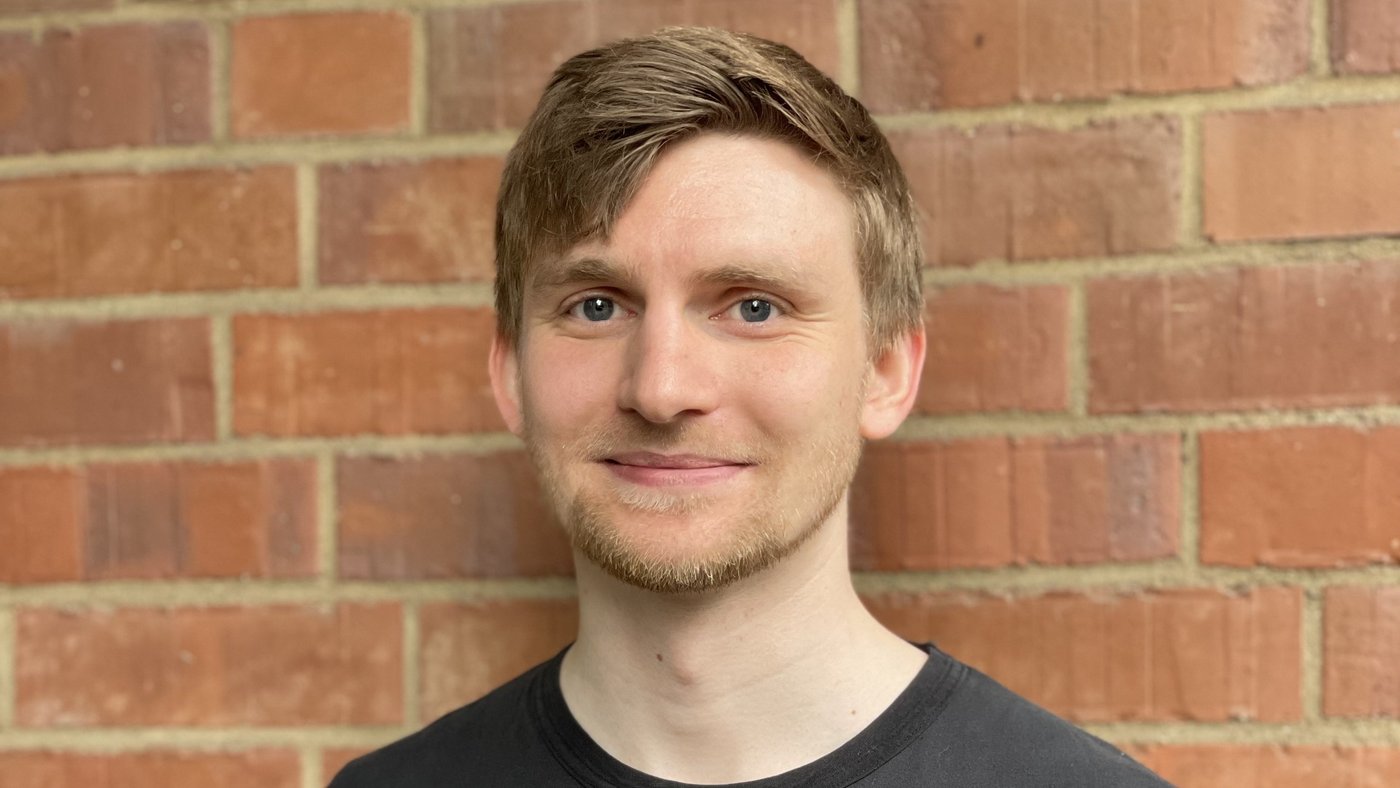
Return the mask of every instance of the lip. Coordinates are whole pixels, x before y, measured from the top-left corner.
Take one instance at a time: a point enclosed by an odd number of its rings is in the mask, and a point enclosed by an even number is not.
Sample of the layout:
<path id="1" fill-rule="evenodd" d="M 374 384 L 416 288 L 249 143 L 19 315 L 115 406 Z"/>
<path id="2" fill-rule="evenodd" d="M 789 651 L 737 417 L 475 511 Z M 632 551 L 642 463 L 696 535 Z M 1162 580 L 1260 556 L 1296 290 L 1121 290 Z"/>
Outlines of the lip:
<path id="1" fill-rule="evenodd" d="M 670 487 L 703 486 L 720 483 L 738 475 L 750 466 L 746 463 L 728 459 L 685 454 L 677 455 L 666 455 L 647 452 L 633 452 L 608 457 L 600 463 L 615 476 L 632 483 L 652 487 Z"/>

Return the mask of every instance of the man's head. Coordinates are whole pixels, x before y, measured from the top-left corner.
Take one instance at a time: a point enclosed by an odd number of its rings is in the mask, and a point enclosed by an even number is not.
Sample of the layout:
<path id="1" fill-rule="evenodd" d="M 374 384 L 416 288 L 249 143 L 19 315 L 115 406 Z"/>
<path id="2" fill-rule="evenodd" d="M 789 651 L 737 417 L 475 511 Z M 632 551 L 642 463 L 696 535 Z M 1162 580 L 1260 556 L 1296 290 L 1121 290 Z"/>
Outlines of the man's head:
<path id="1" fill-rule="evenodd" d="M 665 591 L 704 590 L 750 575 L 787 555 L 837 514 L 858 460 L 861 437 L 884 437 L 909 410 L 923 357 L 918 239 L 907 185 L 883 137 L 863 108 L 786 46 L 714 30 L 676 29 L 581 54 L 560 67 L 507 162 L 497 215 L 497 335 L 491 367 L 499 404 L 513 430 L 522 435 L 574 546 L 613 575 L 641 587 Z"/>

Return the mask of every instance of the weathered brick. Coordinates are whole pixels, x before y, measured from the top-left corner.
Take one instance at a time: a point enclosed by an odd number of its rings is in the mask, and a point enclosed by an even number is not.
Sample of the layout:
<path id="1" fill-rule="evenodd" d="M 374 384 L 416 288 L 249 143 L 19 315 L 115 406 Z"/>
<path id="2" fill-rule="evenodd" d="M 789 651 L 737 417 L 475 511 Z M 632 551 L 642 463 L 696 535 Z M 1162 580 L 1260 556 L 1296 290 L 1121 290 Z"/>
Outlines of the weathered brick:
<path id="1" fill-rule="evenodd" d="M 0 468 L 0 529 L 10 547 L 0 559 L 0 582 L 188 577 L 293 577 L 309 575 L 315 568 L 313 466 L 293 459 L 219 464 L 184 462 L 107 464 L 75 468 Z"/>
<path id="2" fill-rule="evenodd" d="M 1346 236 L 1400 232 L 1400 149 L 1395 136 L 1400 127 L 1400 104 L 1316 107 L 1211 114 L 1203 122 L 1204 190 L 1204 230 L 1209 237 L 1218 241 Z"/>
<path id="3" fill-rule="evenodd" d="M 0 0 L 0 16 L 45 13 L 68 12 L 105 9 L 112 7 L 114 0 Z"/>
<path id="4" fill-rule="evenodd" d="M 1033 563 L 1055 564 L 1145 560 L 1175 556 L 1179 517 L 1179 439 L 1175 436 L 1124 436 L 1065 439 L 1039 438 L 993 438 L 942 443 L 878 443 L 867 445 L 851 496 L 852 564 L 862 570 L 923 570 Z"/>
<path id="5" fill-rule="evenodd" d="M 515 599 L 462 604 L 450 603 L 425 604 L 421 610 L 422 695 L 421 702 L 423 720 L 431 720 L 479 697 L 538 663 L 553 656 L 574 639 L 577 627 L 576 602 L 572 599 Z"/>
<path id="6" fill-rule="evenodd" d="M 1305 0 L 1132 0 L 1123 3 L 1082 0 L 883 0 L 859 5 L 862 99 L 877 113 L 1028 102 L 1102 98 L 1121 93 L 1161 93 L 1278 83 L 1307 73 L 1309 47 L 1309 3 Z"/>
<path id="7" fill-rule="evenodd" d="M 213 398 L 207 321 L 198 318 L 115 322 L 39 321 L 0 323 L 0 445 L 36 446 L 81 443 L 126 443 L 210 440 L 214 433 Z"/>
<path id="8" fill-rule="evenodd" d="M 60 298 L 130 293 L 194 291 L 295 285 L 297 278 L 296 202 L 291 168 L 267 167 L 248 170 L 198 170 L 142 174 L 124 173 L 92 174 L 0 181 L 0 289 L 0 298 Z"/>
<path id="9" fill-rule="evenodd" d="M 1339 73 L 1384 73 L 1400 71 L 1400 5 L 1392 0 L 1330 0 L 1331 40 L 1332 65 Z"/>
<path id="10" fill-rule="evenodd" d="M 161 24 L 131 24 L 77 29 L 49 28 L 37 40 L 22 32 L 0 34 L 0 155 L 125 146 L 179 145 L 205 141 L 211 137 L 209 42 L 204 26 L 193 21 Z M 7 13 L 6 3 L 0 2 L 0 15 Z"/>
<path id="11" fill-rule="evenodd" d="M 1321 786 L 1344 786 L 1348 788 L 1383 788 L 1400 784 L 1400 748 L 1225 744 L 1199 744 L 1195 745 L 1154 745 L 1125 747 L 1128 753 L 1172 783 L 1183 788 L 1317 788 Z"/>
<path id="12" fill-rule="evenodd" d="M 22 609 L 17 614 L 16 673 L 16 720 L 22 726 L 52 728 L 148 725 L 205 726 L 389 725 L 403 722 L 402 636 L 401 610 L 396 604 L 345 604 L 320 608 L 294 606 L 93 610 Z"/>
<path id="13" fill-rule="evenodd" d="M 241 788 L 252 785 L 262 788 L 297 788 L 301 785 L 299 759 L 296 751 L 267 749 L 236 752 L 204 752 L 150 751 L 105 754 L 51 750 L 22 750 L 0 751 L 0 788 L 73 788 L 80 785 L 98 788 L 175 788 L 179 786 L 199 786 L 203 788 Z"/>
<path id="14" fill-rule="evenodd" d="M 232 26 L 230 93 L 230 113 L 233 135 L 244 138 L 290 135 L 390 132 L 404 130 L 409 124 L 411 85 L 412 38 L 410 18 L 400 13 L 367 11 L 254 17 L 241 20 Z"/>
<path id="15" fill-rule="evenodd" d="M 1324 627 L 1324 714 L 1337 717 L 1400 717 L 1400 676 L 1395 667 L 1400 664 L 1400 587 L 1387 587 L 1338 587 L 1328 589 L 1325 596 Z"/>
<path id="16" fill-rule="evenodd" d="M 874 614 L 900 635 L 915 641 L 932 641 L 1016 691 L 1062 715 L 1081 721 L 1146 720 L 1219 721 L 1245 719 L 1274 722 L 1301 718 L 1301 594 L 1295 589 L 1270 587 L 1238 595 L 1204 589 L 1114 595 L 1067 593 L 1009 599 L 977 595 L 885 595 L 865 600 Z"/>
<path id="17" fill-rule="evenodd" d="M 413 162 L 366 163 L 326 167 L 320 173 L 319 228 L 319 280 L 331 284 L 387 282 L 489 281 L 493 278 L 495 200 L 503 162 L 495 156 Z"/>
<path id="18" fill-rule="evenodd" d="M 321 435 L 439 433 L 501 430 L 505 427 L 496 410 L 486 370 L 486 360 L 494 327 L 494 315 L 487 309 L 437 308 L 433 309 L 286 315 L 238 316 L 234 321 L 234 430 L 241 435 Z"/>
<path id="19" fill-rule="evenodd" d="M 340 577 L 359 579 L 379 579 L 569 575 L 572 570 L 572 555 L 567 538 L 556 524 L 538 486 L 534 472 L 523 451 L 483 455 L 426 456 L 409 459 L 374 457 L 344 459 L 338 464 Z"/>
<path id="20" fill-rule="evenodd" d="M 1106 121 L 1070 131 L 1008 126 L 987 126 L 971 130 L 931 129 L 892 132 L 889 139 L 905 170 L 919 211 L 927 264 L 958 266 L 989 260 L 1025 261 L 1043 258 L 1116 255 L 1168 249 L 1176 244 L 1178 229 L 1181 143 L 1179 123 L 1171 118 Z"/>
<path id="21" fill-rule="evenodd" d="M 1056 285 L 1009 289 L 980 285 L 946 287 L 928 295 L 925 314 L 928 336 L 928 349 L 915 410 L 922 413 L 944 413 L 964 411 L 1055 411 L 1067 407 L 1067 360 L 1068 302 L 1066 290 Z"/>
<path id="22" fill-rule="evenodd" d="M 708 25 L 754 34 L 790 45 L 828 74 L 836 74 L 839 66 L 835 0 L 713 0 L 701 4 L 684 0 L 555 0 L 543 2 L 436 11 L 428 15 L 429 73 L 429 128 L 439 133 L 520 127 L 534 107 L 554 68 L 573 54 L 619 38 L 642 35 L 666 25 Z"/>
<path id="23" fill-rule="evenodd" d="M 1263 565 L 1318 568 L 1369 563 L 1400 563 L 1400 459 L 1400 429 L 1392 428 L 1364 432 L 1341 428 L 1323 427 L 1241 432 L 1205 433 L 1201 437 L 1201 558 L 1204 562 L 1240 566 Z"/>
<path id="24" fill-rule="evenodd" d="M 1091 379 L 1090 408 L 1096 412 L 1185 411 L 1283 407 L 1331 407 L 1400 401 L 1400 365 L 1395 364 L 1400 342 L 1400 263 L 1338 263 L 1284 268 L 1268 267 L 1098 280 L 1087 285 L 1088 344 Z"/>

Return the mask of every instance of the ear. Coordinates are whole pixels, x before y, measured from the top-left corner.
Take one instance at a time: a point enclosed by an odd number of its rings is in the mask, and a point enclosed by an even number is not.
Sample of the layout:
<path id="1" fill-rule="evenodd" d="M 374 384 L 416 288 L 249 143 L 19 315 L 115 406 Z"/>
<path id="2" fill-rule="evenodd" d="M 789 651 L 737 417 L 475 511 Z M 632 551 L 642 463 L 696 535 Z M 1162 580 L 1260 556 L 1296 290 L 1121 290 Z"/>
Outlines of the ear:
<path id="1" fill-rule="evenodd" d="M 885 438 L 894 432 L 905 419 L 912 408 L 918 392 L 926 351 L 926 338 L 924 326 L 920 323 L 917 327 L 899 336 L 877 357 L 871 363 L 860 422 L 861 436 L 870 440 Z"/>
<path id="2" fill-rule="evenodd" d="M 522 432 L 522 414 L 519 385 L 519 372 L 516 346 L 513 342 L 497 333 L 492 340 L 489 361 L 489 374 L 496 404 L 510 431 L 519 437 Z"/>

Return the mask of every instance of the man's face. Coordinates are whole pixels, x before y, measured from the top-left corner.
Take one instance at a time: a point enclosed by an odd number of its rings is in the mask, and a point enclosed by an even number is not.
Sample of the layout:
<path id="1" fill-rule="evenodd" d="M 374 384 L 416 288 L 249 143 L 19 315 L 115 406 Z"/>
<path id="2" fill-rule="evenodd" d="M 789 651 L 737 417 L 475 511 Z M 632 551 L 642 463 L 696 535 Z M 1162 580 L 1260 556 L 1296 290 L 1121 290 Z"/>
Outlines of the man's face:
<path id="1" fill-rule="evenodd" d="M 789 554 L 824 523 L 836 518 L 859 457 L 868 360 L 850 202 L 831 176 L 786 142 L 706 133 L 675 145 L 661 156 L 606 240 L 583 243 L 534 271 L 526 290 L 518 350 L 499 347 L 495 370 L 503 410 L 528 447 L 549 497 L 578 550 L 613 575 L 636 586 L 659 591 L 698 591 L 741 579 Z"/>

